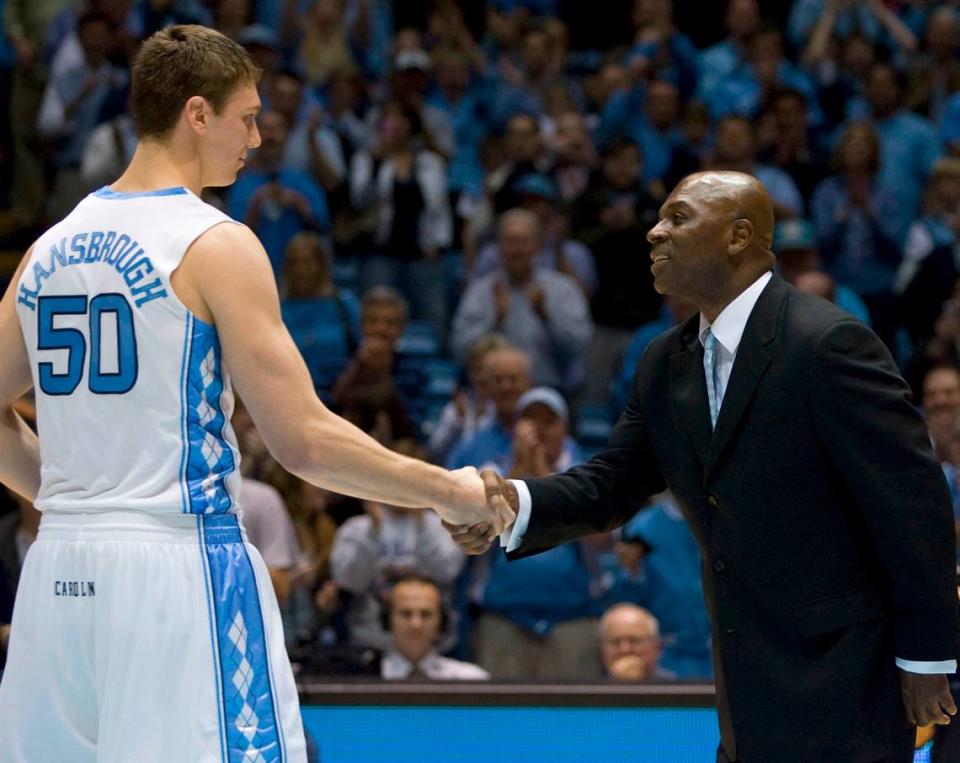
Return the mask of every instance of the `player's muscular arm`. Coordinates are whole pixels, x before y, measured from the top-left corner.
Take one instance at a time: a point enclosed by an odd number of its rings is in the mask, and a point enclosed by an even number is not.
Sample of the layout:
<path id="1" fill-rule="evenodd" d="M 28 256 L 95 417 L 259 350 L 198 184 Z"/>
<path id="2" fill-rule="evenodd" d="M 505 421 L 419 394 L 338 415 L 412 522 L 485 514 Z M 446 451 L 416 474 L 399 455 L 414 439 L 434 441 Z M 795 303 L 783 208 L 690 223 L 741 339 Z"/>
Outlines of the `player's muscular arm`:
<path id="1" fill-rule="evenodd" d="M 0 482 L 31 501 L 35 500 L 40 484 L 40 458 L 37 438 L 13 408 L 14 403 L 32 387 L 32 380 L 28 357 L 15 307 L 16 285 L 30 254 L 29 250 L 16 272 L 0 305 Z"/>
<path id="2" fill-rule="evenodd" d="M 402 506 L 460 507 L 475 519 L 483 509 L 484 499 L 481 481 L 475 475 L 451 472 L 390 452 L 357 428 L 329 411 L 317 398 L 307 368 L 281 319 L 279 301 L 268 257 L 254 234 L 244 226 L 223 223 L 207 232 L 191 247 L 173 281 L 177 294 L 200 317 L 216 324 L 223 351 L 224 363 L 271 453 L 286 469 L 312 483 L 334 491 Z"/>

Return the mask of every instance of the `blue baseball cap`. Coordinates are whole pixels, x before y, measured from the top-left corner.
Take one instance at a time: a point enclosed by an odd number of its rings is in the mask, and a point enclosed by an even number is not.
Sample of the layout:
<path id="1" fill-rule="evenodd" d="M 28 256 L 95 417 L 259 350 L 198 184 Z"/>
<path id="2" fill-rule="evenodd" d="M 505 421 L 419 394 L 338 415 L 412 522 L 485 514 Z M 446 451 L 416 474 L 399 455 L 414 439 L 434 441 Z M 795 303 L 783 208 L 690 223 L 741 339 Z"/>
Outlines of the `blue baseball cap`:
<path id="1" fill-rule="evenodd" d="M 556 201 L 559 197 L 558 191 L 553 181 L 545 175 L 537 173 L 530 173 L 520 177 L 513 185 L 512 189 L 515 194 L 522 195 L 538 196 L 551 201 Z"/>
<path id="2" fill-rule="evenodd" d="M 816 235 L 813 225 L 809 221 L 802 219 L 791 219 L 778 222 L 775 227 L 773 242 L 773 250 L 777 253 L 795 250 L 818 250 Z"/>
<path id="3" fill-rule="evenodd" d="M 565 423 L 569 424 L 568 408 L 561 394 L 553 388 L 541 386 L 530 389 L 521 395 L 516 404 L 514 412 L 516 416 L 521 417 L 526 409 L 536 403 L 541 403 L 562 419 Z"/>

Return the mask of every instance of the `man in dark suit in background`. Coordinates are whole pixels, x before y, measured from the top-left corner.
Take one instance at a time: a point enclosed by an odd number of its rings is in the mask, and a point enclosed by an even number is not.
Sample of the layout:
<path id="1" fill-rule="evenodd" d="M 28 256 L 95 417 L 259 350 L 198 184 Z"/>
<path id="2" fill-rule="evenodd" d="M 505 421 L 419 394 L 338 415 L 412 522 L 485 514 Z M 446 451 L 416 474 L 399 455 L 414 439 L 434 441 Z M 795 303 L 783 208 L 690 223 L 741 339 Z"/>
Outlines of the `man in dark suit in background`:
<path id="1" fill-rule="evenodd" d="M 561 475 L 519 482 L 484 474 L 491 508 L 505 500 L 518 512 L 506 548 L 513 559 L 625 523 L 648 495 L 670 488 L 700 543 L 705 594 L 712 621 L 721 739 L 718 762 L 911 761 L 915 725 L 947 722 L 956 711 L 945 674 L 955 672 L 958 649 L 958 603 L 954 580 L 954 536 L 947 488 L 921 420 L 886 348 L 869 329 L 829 303 L 796 290 L 771 273 L 773 214 L 769 195 L 753 177 L 739 173 L 715 172 L 693 175 L 682 181 L 662 206 L 659 221 L 649 234 L 656 290 L 695 301 L 701 313 L 654 340 L 640 362 L 630 399 L 605 448 L 589 462 Z M 494 540 L 484 525 L 447 527 L 465 550 L 478 553 Z"/>

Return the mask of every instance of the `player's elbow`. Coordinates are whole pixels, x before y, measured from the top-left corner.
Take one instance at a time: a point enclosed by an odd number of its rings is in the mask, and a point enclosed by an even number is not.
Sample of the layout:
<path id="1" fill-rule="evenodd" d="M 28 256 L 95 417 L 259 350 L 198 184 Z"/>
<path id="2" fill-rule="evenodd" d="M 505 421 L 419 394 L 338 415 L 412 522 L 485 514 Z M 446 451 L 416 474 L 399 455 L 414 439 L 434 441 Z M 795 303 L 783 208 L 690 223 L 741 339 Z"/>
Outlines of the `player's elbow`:
<path id="1" fill-rule="evenodd" d="M 324 436 L 322 424 L 315 426 L 307 422 L 302 422 L 298 425 L 285 428 L 266 443 L 271 454 L 283 469 L 296 476 L 316 484 L 322 481 L 328 467 L 326 455 L 330 447 L 323 447 L 328 438 Z"/>
<path id="2" fill-rule="evenodd" d="M 301 441 L 297 438 L 285 438 L 274 446 L 268 446 L 272 456 L 284 470 L 298 477 L 303 478 L 309 473 L 315 480 L 318 464 L 316 455 L 309 442 Z"/>

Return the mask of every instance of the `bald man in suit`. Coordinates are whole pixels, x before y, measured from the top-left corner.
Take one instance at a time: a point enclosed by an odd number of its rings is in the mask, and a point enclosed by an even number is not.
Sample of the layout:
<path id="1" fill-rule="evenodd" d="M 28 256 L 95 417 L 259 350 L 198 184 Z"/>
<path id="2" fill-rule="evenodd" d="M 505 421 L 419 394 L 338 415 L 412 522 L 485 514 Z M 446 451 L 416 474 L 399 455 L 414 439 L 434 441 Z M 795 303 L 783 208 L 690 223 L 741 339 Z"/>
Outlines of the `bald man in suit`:
<path id="1" fill-rule="evenodd" d="M 517 510 L 516 522 L 504 537 L 510 559 L 533 554 L 587 534 L 611 530 L 627 521 L 646 497 L 669 487 L 702 548 L 704 590 L 712 622 L 721 740 L 717 760 L 758 763 L 911 761 L 915 725 L 947 722 L 956 711 L 945 675 L 957 670 L 958 606 L 954 575 L 955 542 L 947 487 L 922 421 L 886 348 L 869 329 L 827 301 L 798 291 L 771 272 L 773 213 L 769 195 L 753 177 L 735 172 L 707 172 L 686 177 L 662 205 L 658 224 L 648 233 L 656 290 L 694 300 L 701 312 L 653 341 L 639 364 L 630 399 L 605 448 L 590 461 L 561 475 L 520 482 L 484 474 L 491 508 Z M 491 528 L 480 525 L 447 527 L 465 550 L 477 554 L 493 541 Z"/>

